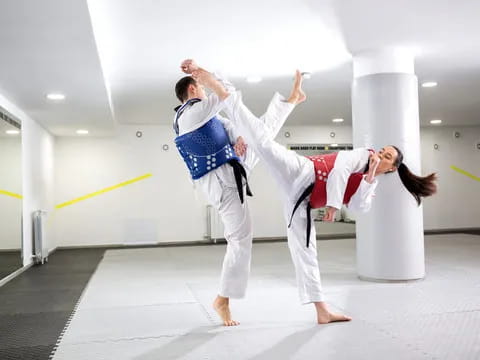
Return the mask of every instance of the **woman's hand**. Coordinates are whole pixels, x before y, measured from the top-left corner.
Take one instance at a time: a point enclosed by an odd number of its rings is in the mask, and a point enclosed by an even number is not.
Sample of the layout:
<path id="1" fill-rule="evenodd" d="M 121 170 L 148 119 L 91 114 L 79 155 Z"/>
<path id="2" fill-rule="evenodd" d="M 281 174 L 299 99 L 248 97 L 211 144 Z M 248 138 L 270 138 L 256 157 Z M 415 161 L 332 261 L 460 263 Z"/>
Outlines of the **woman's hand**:
<path id="1" fill-rule="evenodd" d="M 337 209 L 333 207 L 327 207 L 326 209 L 326 213 L 323 218 L 322 220 L 325 222 L 332 222 L 335 220 L 335 216 Z"/>
<path id="2" fill-rule="evenodd" d="M 370 156 L 369 163 L 369 170 L 366 178 L 364 179 L 369 183 L 373 183 L 377 168 L 380 163 L 381 160 L 377 154 L 375 153 Z"/>

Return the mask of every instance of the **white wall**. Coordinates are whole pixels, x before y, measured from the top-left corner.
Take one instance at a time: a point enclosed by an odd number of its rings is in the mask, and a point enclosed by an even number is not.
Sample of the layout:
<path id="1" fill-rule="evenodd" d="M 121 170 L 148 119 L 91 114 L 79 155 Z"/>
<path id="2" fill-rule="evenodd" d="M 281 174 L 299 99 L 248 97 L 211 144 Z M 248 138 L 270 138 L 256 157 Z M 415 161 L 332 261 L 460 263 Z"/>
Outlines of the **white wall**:
<path id="1" fill-rule="evenodd" d="M 201 240 L 206 233 L 206 203 L 200 193 L 193 190 L 187 171 L 174 146 L 172 130 L 169 126 L 119 126 L 117 136 L 110 138 L 77 137 L 73 138 L 58 138 L 55 147 L 55 204 L 62 203 L 148 173 L 154 174 L 150 178 L 71 205 L 54 211 L 54 219 L 56 236 L 59 246 L 119 244 Z M 436 229 L 470 227 L 478 227 L 480 183 L 454 172 L 449 166 L 454 164 L 476 175 L 480 175 L 480 150 L 475 150 L 474 145 L 480 138 L 480 127 L 460 128 L 462 138 L 454 139 L 450 127 L 422 128 L 422 160 L 424 172 L 438 171 L 440 191 L 436 196 L 425 201 L 425 229 Z M 285 236 L 285 227 L 281 205 L 272 182 L 264 167 L 260 163 L 250 180 L 254 198 L 250 200 L 255 227 L 255 237 L 270 237 Z M 284 144 L 307 143 L 351 143 L 351 128 L 347 126 L 287 127 L 282 130 L 277 140 Z M 135 135 L 137 130 L 143 131 L 143 137 L 138 139 Z M 219 225 L 214 235 L 221 236 L 222 229 Z M 440 144 L 440 151 L 433 150 L 433 143 Z M 161 150 L 164 144 L 170 145 L 168 151 Z M 455 204 L 455 214 L 447 204 Z M 291 137 L 285 138 L 284 132 L 289 130 Z M 330 137 L 331 130 L 336 133 L 335 139 Z"/>
<path id="2" fill-rule="evenodd" d="M 37 123 L 26 115 L 21 109 L 0 94 L 0 106 L 22 122 L 22 173 L 23 217 L 23 261 L 25 266 L 31 262 L 32 248 L 32 228 L 31 215 L 33 211 L 40 209 L 51 211 L 53 206 L 54 193 L 53 160 L 54 144 L 55 140 L 53 136 Z M 48 238 L 47 247 L 52 250 L 56 245 L 55 240 L 52 233 Z"/>
<path id="3" fill-rule="evenodd" d="M 439 180 L 439 190 L 436 196 L 426 199 L 424 207 L 424 221 L 426 229 L 441 229 L 471 227 L 480 227 L 480 182 L 472 179 L 451 169 L 452 165 L 464 170 L 475 176 L 480 178 L 480 150 L 476 148 L 476 144 L 480 142 L 480 126 L 475 127 L 431 127 L 423 129 L 421 134 L 422 150 L 422 166 L 424 173 L 437 172 Z M 452 136 L 456 130 L 461 134 L 459 138 Z M 438 151 L 434 149 L 434 143 L 439 145 Z"/>
<path id="4" fill-rule="evenodd" d="M 0 189 L 17 194 L 22 194 L 21 155 L 21 140 L 20 136 L 16 135 L 13 137 L 0 137 Z M 21 249 L 21 228 L 22 206 L 22 200 L 14 197 L 4 195 L 0 195 L 0 250 Z"/>
<path id="5" fill-rule="evenodd" d="M 119 126 L 117 136 L 108 138 L 55 138 L 12 103 L 0 95 L 0 106 L 22 121 L 22 189 L 12 186 L 10 191 L 23 193 L 24 264 L 29 263 L 32 251 L 32 233 L 31 214 L 35 209 L 49 210 L 48 247 L 52 249 L 57 246 L 121 244 L 200 240 L 206 235 L 206 203 L 199 191 L 195 192 L 189 180 L 187 171 L 175 148 L 171 126 Z M 421 128 L 421 137 L 423 174 L 436 171 L 439 177 L 439 194 L 424 201 L 424 224 L 426 229 L 440 229 L 480 227 L 480 183 L 454 171 L 449 166 L 454 165 L 480 177 L 480 151 L 475 146 L 480 140 L 480 127 L 440 127 Z M 286 235 L 281 205 L 273 183 L 261 162 L 249 180 L 255 197 L 250 201 L 255 226 L 254 237 L 276 237 Z M 276 140 L 283 144 L 316 143 L 351 143 L 351 127 L 333 126 L 284 127 Z M 74 204 L 54 211 L 55 205 L 146 174 L 153 174 L 150 178 Z M 214 235 L 221 236 L 222 228 L 218 223 Z M 143 137 L 136 138 L 136 130 L 143 130 Z M 454 130 L 462 133 L 458 139 L 453 136 Z M 164 144 L 170 145 L 168 151 L 161 150 Z M 289 139 L 284 136 L 286 130 L 290 133 Z M 330 137 L 332 130 L 337 134 L 334 138 Z M 432 147 L 435 143 L 439 145 L 438 151 Z"/>
<path id="6" fill-rule="evenodd" d="M 186 167 L 178 154 L 173 141 L 173 132 L 170 126 L 119 126 L 117 136 L 112 138 L 62 137 L 57 139 L 55 155 L 55 204 L 60 204 L 140 176 L 152 172 L 152 177 L 56 210 L 54 215 L 56 236 L 61 246 L 144 243 L 202 240 L 206 234 L 206 203 L 200 190 L 194 192 Z M 276 237 L 286 235 L 281 204 L 272 186 L 272 182 L 261 163 L 252 176 L 250 182 L 254 196 L 250 203 L 255 224 L 254 237 Z M 287 128 L 282 131 L 278 141 L 286 143 L 310 142 L 315 140 L 328 143 L 333 142 L 329 135 L 332 128 L 314 128 L 302 127 L 294 130 Z M 337 127 L 335 142 L 350 142 L 348 127 Z M 222 237 L 223 228 L 217 216 L 214 220 L 216 225 L 213 236 Z M 135 136 L 138 129 L 144 133 L 140 139 Z M 292 133 L 288 140 L 283 135 L 286 130 Z M 165 143 L 170 147 L 168 151 L 161 149 Z"/>
<path id="7" fill-rule="evenodd" d="M 55 221 L 56 235 L 62 246 L 77 245 L 122 244 L 139 242 L 148 243 L 188 240 L 201 240 L 206 232 L 206 203 L 196 200 L 185 166 L 177 153 L 173 143 L 172 128 L 164 126 L 119 126 L 117 136 L 112 138 L 57 138 L 55 157 L 56 168 L 55 175 L 56 181 L 55 204 L 63 203 L 143 175 L 151 172 L 153 176 L 146 179 L 68 206 L 55 211 Z M 143 130 L 143 136 L 139 139 L 135 135 L 137 130 Z M 162 150 L 162 144 L 168 144 L 171 148 L 167 151 Z"/>

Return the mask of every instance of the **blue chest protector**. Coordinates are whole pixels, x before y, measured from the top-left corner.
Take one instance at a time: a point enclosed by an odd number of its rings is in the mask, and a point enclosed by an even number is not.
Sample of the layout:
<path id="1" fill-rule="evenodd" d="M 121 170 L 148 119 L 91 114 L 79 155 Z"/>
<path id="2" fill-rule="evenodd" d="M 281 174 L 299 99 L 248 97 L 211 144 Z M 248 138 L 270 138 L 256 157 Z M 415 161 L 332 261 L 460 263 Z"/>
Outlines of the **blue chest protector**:
<path id="1" fill-rule="evenodd" d="M 194 181 L 200 178 L 209 172 L 229 162 L 241 160 L 235 154 L 227 133 L 222 123 L 215 116 L 203 126 L 191 132 L 176 137 L 175 143 L 179 152 L 186 164 Z M 174 127 L 178 136 L 178 126 L 177 122 L 179 117 L 183 112 L 186 106 L 193 105 L 187 102 L 177 111 L 177 115 Z"/>

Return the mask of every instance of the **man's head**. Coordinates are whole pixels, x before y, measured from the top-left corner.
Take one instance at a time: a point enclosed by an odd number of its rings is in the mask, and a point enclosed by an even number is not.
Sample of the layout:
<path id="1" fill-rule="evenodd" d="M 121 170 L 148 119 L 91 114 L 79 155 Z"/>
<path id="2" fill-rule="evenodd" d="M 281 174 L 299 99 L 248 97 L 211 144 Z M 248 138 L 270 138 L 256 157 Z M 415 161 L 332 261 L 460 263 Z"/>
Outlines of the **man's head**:
<path id="1" fill-rule="evenodd" d="M 185 103 L 188 99 L 195 98 L 205 99 L 206 95 L 204 87 L 201 85 L 194 79 L 190 76 L 185 76 L 177 82 L 175 88 L 175 92 L 177 97 L 181 103 Z"/>

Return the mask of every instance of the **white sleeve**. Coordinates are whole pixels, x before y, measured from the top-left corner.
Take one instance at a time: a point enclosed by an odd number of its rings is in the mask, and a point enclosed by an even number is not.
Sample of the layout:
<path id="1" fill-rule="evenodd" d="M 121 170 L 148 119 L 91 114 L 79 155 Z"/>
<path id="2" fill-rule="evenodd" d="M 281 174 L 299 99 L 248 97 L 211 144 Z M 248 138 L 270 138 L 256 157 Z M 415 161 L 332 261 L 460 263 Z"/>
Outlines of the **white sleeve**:
<path id="1" fill-rule="evenodd" d="M 207 99 L 201 101 L 193 105 L 193 109 L 196 116 L 194 118 L 198 120 L 198 124 L 202 124 L 209 120 L 218 114 L 225 106 L 224 101 L 219 98 L 213 91 L 207 97 Z M 228 81 L 223 79 L 214 73 L 214 77 L 230 92 L 234 92 L 235 90 L 234 86 Z M 225 122 L 219 117 L 226 129 L 229 135 L 231 140 L 233 135 L 233 124 L 227 119 L 225 119 Z M 195 124 L 188 124 L 187 127 L 190 128 L 195 127 Z"/>
<path id="2" fill-rule="evenodd" d="M 218 114 L 224 107 L 224 102 L 214 93 L 212 93 L 208 95 L 206 100 L 203 100 L 193 105 L 195 107 L 200 104 L 201 104 L 201 108 L 198 110 L 200 110 L 202 115 L 201 117 L 207 120 L 209 120 Z"/>
<path id="3" fill-rule="evenodd" d="M 236 91 L 235 87 L 234 86 L 231 82 L 226 79 L 224 79 L 222 75 L 218 73 L 214 72 L 213 75 L 216 79 L 216 80 L 220 82 L 229 93 L 232 93 Z"/>
<path id="4" fill-rule="evenodd" d="M 362 167 L 366 166 L 365 159 L 368 159 L 368 150 L 364 148 L 360 148 L 350 151 L 340 151 L 337 156 L 334 167 L 329 173 L 327 181 L 327 201 L 326 206 L 333 207 L 337 209 L 340 209 L 342 205 L 345 192 L 349 177 L 353 173 L 360 171 Z"/>
<path id="5" fill-rule="evenodd" d="M 372 201 L 375 196 L 374 190 L 376 189 L 378 182 L 376 178 L 371 184 L 365 180 L 366 174 L 360 183 L 360 185 L 356 192 L 352 196 L 347 206 L 349 210 L 359 213 L 365 213 L 370 210 Z"/>
<path id="6" fill-rule="evenodd" d="M 236 141 L 239 135 L 236 128 L 233 123 L 233 122 L 228 119 L 227 118 L 217 114 L 216 116 L 222 123 L 229 137 L 230 141 L 233 145 Z"/>
<path id="7" fill-rule="evenodd" d="M 231 82 L 225 79 L 220 75 L 217 73 L 212 73 L 215 79 L 222 84 L 222 85 L 229 93 L 233 93 L 237 90 L 235 88 Z M 218 95 L 213 92 L 211 92 L 208 96 L 209 99 L 212 99 L 212 103 L 217 101 L 220 105 L 220 107 L 217 112 L 222 110 L 224 106 L 223 101 L 218 98 Z"/>

